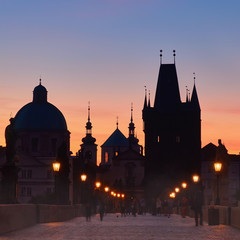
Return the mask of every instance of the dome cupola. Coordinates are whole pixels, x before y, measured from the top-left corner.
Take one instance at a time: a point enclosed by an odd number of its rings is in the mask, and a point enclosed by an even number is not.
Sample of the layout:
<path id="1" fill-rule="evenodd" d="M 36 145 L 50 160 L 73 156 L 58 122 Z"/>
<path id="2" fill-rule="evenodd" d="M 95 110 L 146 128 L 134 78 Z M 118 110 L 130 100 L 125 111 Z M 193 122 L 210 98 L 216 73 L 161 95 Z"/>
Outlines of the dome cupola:
<path id="1" fill-rule="evenodd" d="M 41 82 L 41 78 L 40 80 L 39 85 L 34 88 L 33 95 L 33 102 L 39 103 L 43 102 L 47 102 L 47 91 L 45 87 L 43 86 L 42 86 Z"/>

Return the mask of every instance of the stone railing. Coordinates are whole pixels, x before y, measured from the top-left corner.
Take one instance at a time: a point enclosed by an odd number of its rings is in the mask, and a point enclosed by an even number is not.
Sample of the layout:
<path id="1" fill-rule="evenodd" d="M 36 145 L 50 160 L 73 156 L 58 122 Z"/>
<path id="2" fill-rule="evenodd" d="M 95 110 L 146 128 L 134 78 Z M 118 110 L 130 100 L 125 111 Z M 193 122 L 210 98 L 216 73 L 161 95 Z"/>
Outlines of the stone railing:
<path id="1" fill-rule="evenodd" d="M 24 204 L 9 204 L 7 205 L 0 205 L 0 234 L 6 233 L 34 225 L 38 223 L 54 222 L 65 221 L 71 219 L 75 217 L 84 216 L 84 209 L 82 205 L 46 205 Z"/>
<path id="2" fill-rule="evenodd" d="M 204 206 L 203 209 L 203 220 L 206 222 L 210 225 L 221 224 L 226 225 L 230 225 L 237 228 L 240 228 L 240 206 L 236 207 L 232 207 L 216 205 L 211 205 L 213 206 Z M 193 211 L 189 207 L 187 211 L 187 216 L 192 217 L 194 217 L 194 215 Z M 181 212 L 175 210 L 172 212 L 176 213 Z"/>

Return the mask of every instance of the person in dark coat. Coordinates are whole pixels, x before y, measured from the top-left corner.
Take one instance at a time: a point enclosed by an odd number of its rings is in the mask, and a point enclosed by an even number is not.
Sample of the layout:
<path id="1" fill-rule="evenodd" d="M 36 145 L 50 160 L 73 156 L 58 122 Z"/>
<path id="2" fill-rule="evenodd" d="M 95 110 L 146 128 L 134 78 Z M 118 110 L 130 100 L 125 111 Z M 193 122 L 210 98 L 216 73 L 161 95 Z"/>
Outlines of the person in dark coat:
<path id="1" fill-rule="evenodd" d="M 195 223 L 197 227 L 198 225 L 198 218 L 199 216 L 199 221 L 200 225 L 203 225 L 203 215 L 202 211 L 203 199 L 203 191 L 201 187 L 197 186 L 194 190 L 193 192 L 192 201 L 191 207 L 194 212 L 195 218 Z"/>
<path id="2" fill-rule="evenodd" d="M 91 221 L 91 203 L 89 202 L 87 202 L 85 206 L 85 211 L 86 221 Z"/>
<path id="3" fill-rule="evenodd" d="M 99 207 L 100 221 L 104 220 L 103 219 L 104 214 L 105 210 L 104 202 L 102 199 L 99 203 Z"/>

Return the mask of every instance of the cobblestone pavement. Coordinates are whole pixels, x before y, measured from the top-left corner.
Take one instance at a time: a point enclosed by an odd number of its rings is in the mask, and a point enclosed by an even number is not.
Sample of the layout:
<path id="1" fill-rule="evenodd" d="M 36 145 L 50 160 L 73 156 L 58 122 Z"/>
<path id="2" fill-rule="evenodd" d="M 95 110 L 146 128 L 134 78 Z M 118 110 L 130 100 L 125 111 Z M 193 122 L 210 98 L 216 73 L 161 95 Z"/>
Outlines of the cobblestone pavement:
<path id="1" fill-rule="evenodd" d="M 204 226 L 195 227 L 193 218 L 182 218 L 177 215 L 173 215 L 169 218 L 162 216 L 153 216 L 149 214 L 142 216 L 138 215 L 137 217 L 130 216 L 121 218 L 119 214 L 107 214 L 101 223 L 99 215 L 93 216 L 90 222 L 86 222 L 85 218 L 81 217 L 65 222 L 39 224 L 32 227 L 2 235 L 0 236 L 0 240 L 48 240 L 52 239 L 63 240 L 110 240 L 156 240 L 154 239 L 163 240 L 179 240 L 183 239 L 192 240 L 239 240 L 240 238 L 240 229 L 236 229 L 225 225 L 212 226 L 208 226 L 206 222 Z"/>

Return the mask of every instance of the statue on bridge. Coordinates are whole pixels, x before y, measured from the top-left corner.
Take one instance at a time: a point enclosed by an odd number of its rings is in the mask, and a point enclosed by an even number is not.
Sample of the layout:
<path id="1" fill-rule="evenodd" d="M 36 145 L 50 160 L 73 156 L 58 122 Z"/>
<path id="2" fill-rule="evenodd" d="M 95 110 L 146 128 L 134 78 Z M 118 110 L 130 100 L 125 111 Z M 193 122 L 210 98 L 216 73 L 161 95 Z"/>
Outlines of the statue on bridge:
<path id="1" fill-rule="evenodd" d="M 17 134 L 14 128 L 14 124 L 15 122 L 14 118 L 10 118 L 10 124 L 6 127 L 5 131 L 6 147 L 6 160 L 8 164 L 12 164 L 14 165 L 15 156 L 16 152 L 16 148 Z"/>

